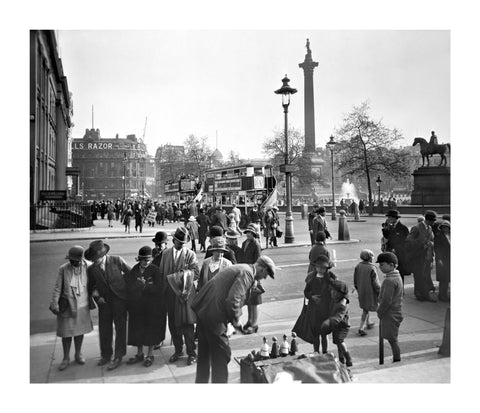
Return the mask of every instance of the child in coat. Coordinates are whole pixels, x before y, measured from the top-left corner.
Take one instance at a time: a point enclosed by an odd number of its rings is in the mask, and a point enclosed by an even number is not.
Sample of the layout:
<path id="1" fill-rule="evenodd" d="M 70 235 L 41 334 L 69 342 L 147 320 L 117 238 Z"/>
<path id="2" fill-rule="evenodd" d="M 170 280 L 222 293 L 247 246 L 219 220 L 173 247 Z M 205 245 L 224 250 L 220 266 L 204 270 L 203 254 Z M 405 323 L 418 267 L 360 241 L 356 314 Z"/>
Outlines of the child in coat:
<path id="1" fill-rule="evenodd" d="M 357 264 L 354 270 L 354 286 L 358 294 L 359 305 L 363 312 L 361 316 L 360 326 L 357 334 L 361 336 L 366 336 L 365 327 L 369 329 L 373 328 L 374 324 L 369 322 L 369 311 L 376 311 L 378 304 L 378 295 L 380 291 L 380 285 L 377 273 L 376 268 L 372 262 L 373 260 L 374 254 L 371 250 L 365 249 L 360 254 L 361 262 Z"/>
<path id="2" fill-rule="evenodd" d="M 397 362 L 401 361 L 400 350 L 398 343 L 398 337 L 399 327 L 403 319 L 402 309 L 403 299 L 403 283 L 399 271 L 395 269 L 398 264 L 398 260 L 394 253 L 390 252 L 380 253 L 377 259 L 381 271 L 385 274 L 385 278 L 381 286 L 379 297 L 379 304 L 377 310 L 377 315 L 380 320 L 381 338 L 389 341 L 393 355 L 393 362 Z"/>

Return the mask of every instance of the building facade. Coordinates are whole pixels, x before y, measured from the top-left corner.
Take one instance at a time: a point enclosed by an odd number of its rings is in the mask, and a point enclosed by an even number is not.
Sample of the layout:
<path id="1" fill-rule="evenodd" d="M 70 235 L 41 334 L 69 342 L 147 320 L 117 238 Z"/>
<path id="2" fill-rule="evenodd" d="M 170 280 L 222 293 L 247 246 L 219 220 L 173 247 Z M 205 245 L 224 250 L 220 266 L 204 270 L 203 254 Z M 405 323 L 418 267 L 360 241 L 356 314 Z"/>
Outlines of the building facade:
<path id="1" fill-rule="evenodd" d="M 102 139 L 100 135 L 100 129 L 87 129 L 82 139 L 72 139 L 72 166 L 79 170 L 79 186 L 78 191 L 84 200 L 99 200 L 134 199 L 151 196 L 147 187 L 147 171 L 152 170 L 149 166 L 149 160 L 145 144 L 134 135 L 127 135 L 126 139 L 121 139 L 117 136 L 113 139 Z"/>
<path id="2" fill-rule="evenodd" d="M 67 177 L 69 173 L 67 161 L 69 132 L 72 125 L 72 103 L 67 81 L 59 54 L 55 32 L 51 30 L 31 30 L 30 35 L 30 203 L 33 204 L 40 200 L 40 191 L 45 190 L 67 191 Z"/>

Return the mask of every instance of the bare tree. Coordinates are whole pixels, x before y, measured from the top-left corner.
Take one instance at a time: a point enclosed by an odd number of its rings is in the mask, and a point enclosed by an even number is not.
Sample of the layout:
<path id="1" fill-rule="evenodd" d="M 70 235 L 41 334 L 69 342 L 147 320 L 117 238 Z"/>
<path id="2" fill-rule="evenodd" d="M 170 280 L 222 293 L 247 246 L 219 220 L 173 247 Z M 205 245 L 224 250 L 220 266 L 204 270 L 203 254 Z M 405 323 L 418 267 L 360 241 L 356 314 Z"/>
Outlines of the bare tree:
<path id="1" fill-rule="evenodd" d="M 211 163 L 211 158 L 213 153 L 212 149 L 208 146 L 207 142 L 208 138 L 204 137 L 199 138 L 192 134 L 184 141 L 186 156 L 195 166 L 195 172 L 203 181 L 205 174 L 205 170 L 209 168 Z"/>
<path id="2" fill-rule="evenodd" d="M 273 130 L 273 136 L 265 140 L 263 144 L 263 152 L 272 159 L 274 166 L 284 163 L 285 155 L 285 134 L 283 128 L 281 131 L 277 130 Z M 301 131 L 291 126 L 288 130 L 288 145 L 289 163 L 295 163 L 301 157 L 304 147 L 304 137 Z"/>
<path id="3" fill-rule="evenodd" d="M 358 106 L 354 106 L 351 112 L 345 115 L 342 126 L 335 131 L 338 140 L 338 144 L 335 150 L 337 154 L 336 161 L 337 169 L 345 176 L 349 175 L 366 178 L 367 184 L 370 209 L 370 215 L 373 215 L 373 197 L 371 179 L 372 174 L 383 173 L 393 177 L 403 176 L 408 173 L 407 165 L 401 155 L 393 146 L 402 136 L 399 130 L 387 128 L 381 120 L 373 120 L 369 114 L 370 107 L 367 101 Z"/>

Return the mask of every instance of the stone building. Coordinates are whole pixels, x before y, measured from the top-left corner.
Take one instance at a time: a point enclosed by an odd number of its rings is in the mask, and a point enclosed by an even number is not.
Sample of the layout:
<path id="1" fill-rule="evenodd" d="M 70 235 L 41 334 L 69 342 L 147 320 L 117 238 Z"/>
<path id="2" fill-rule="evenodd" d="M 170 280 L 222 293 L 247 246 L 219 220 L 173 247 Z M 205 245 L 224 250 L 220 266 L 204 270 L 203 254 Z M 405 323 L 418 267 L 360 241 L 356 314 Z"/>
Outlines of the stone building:
<path id="1" fill-rule="evenodd" d="M 147 189 L 147 174 L 149 161 L 145 144 L 134 135 L 129 135 L 124 139 L 120 139 L 117 134 L 114 139 L 103 139 L 100 135 L 100 129 L 86 129 L 83 139 L 72 139 L 72 166 L 79 170 L 80 192 L 85 200 L 118 199 L 134 199 L 151 195 Z"/>
<path id="2" fill-rule="evenodd" d="M 67 160 L 69 131 L 72 125 L 72 103 L 67 81 L 59 54 L 56 36 L 54 30 L 30 30 L 30 200 L 31 204 L 35 203 L 40 200 L 40 191 L 44 190 L 67 191 L 67 175 L 73 173 L 68 167 Z"/>

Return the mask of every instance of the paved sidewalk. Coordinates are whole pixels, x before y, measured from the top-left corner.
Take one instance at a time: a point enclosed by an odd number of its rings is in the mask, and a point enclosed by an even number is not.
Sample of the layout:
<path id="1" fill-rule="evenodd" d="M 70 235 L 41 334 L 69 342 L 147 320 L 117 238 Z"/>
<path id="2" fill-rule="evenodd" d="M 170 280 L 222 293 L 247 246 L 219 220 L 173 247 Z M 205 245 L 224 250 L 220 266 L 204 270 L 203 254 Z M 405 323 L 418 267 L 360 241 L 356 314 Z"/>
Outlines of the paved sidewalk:
<path id="1" fill-rule="evenodd" d="M 350 296 L 350 318 L 351 328 L 346 342 L 353 359 L 352 373 L 354 383 L 450 383 L 450 358 L 437 355 L 442 340 L 445 315 L 448 304 L 442 303 L 418 302 L 413 295 L 413 284 L 406 284 L 405 289 L 404 311 L 405 318 L 400 328 L 399 341 L 402 353 L 402 362 L 392 364 L 389 344 L 385 342 L 385 365 L 379 366 L 378 361 L 378 328 L 370 329 L 367 336 L 361 337 L 355 335 L 359 325 L 361 312 L 356 294 Z M 172 364 L 167 362 L 173 351 L 168 334 L 163 347 L 159 350 L 154 351 L 155 362 L 149 369 L 139 365 L 129 366 L 124 362 L 118 369 L 111 371 L 96 365 L 99 358 L 98 333 L 96 329 L 84 338 L 83 352 L 87 362 L 83 367 L 73 363 L 63 372 L 57 370 L 62 358 L 61 339 L 56 337 L 55 332 L 30 335 L 30 382 L 35 383 L 121 383 L 144 382 L 173 383 L 194 383 L 196 366 L 186 366 L 186 357 Z M 239 367 L 232 357 L 245 357 L 251 350 L 260 348 L 263 335 L 270 339 L 274 335 L 280 340 L 284 333 L 290 336 L 291 330 L 301 310 L 303 298 L 265 303 L 259 306 L 259 333 L 250 335 L 235 335 L 231 337 L 232 359 L 229 365 L 229 383 L 240 383 Z M 113 228 L 109 228 L 107 220 L 97 220 L 95 226 L 89 229 L 73 230 L 39 231 L 29 233 L 31 242 L 143 237 L 151 239 L 160 230 L 172 234 L 181 223 L 168 223 L 164 226 L 144 227 L 142 233 L 136 232 L 132 226 L 130 234 L 124 232 L 124 227 L 116 221 Z M 306 220 L 301 220 L 299 214 L 295 219 L 295 243 L 289 244 L 279 243 L 279 248 L 311 245 L 306 226 Z M 312 346 L 299 340 L 299 353 L 311 353 Z M 349 241 L 329 241 L 328 245 L 359 242 L 356 238 Z M 374 225 L 381 222 L 383 216 L 369 218 Z M 135 348 L 129 347 L 125 361 L 135 353 Z M 336 347 L 330 342 L 329 349 L 337 354 Z M 242 322 L 246 322 L 246 306 Z M 349 226 L 365 224 L 352 224 L 349 220 Z M 406 282 L 413 282 L 409 276 Z"/>
<path id="2" fill-rule="evenodd" d="M 361 313 L 355 293 L 351 298 L 350 313 L 351 328 L 346 342 L 353 359 L 352 375 L 354 383 L 450 383 L 450 358 L 438 355 L 438 348 L 442 342 L 445 314 L 448 304 L 442 303 L 419 302 L 413 298 L 413 285 L 407 285 L 404 304 L 405 318 L 401 326 L 399 341 L 402 353 L 402 362 L 392 364 L 389 345 L 385 341 L 385 365 L 378 365 L 378 320 L 374 319 L 376 326 L 364 337 L 360 337 L 355 334 L 358 329 Z M 135 347 L 128 347 L 126 359 L 118 369 L 111 371 L 96 365 L 99 358 L 98 330 L 92 332 L 84 337 L 83 354 L 87 361 L 83 367 L 73 363 L 63 372 L 57 370 L 62 358 L 61 339 L 57 338 L 54 332 L 50 333 L 35 334 L 30 337 L 30 381 L 34 383 L 194 383 L 196 366 L 186 366 L 186 356 L 172 364 L 167 362 L 173 351 L 167 329 L 167 337 L 162 348 L 154 351 L 155 359 L 154 364 L 148 368 L 141 365 L 129 366 L 124 362 L 136 352 Z M 259 308 L 259 330 L 257 334 L 247 335 L 236 334 L 231 337 L 232 359 L 229 365 L 229 383 L 240 383 L 240 369 L 232 357 L 244 357 L 253 349 L 260 349 L 263 335 L 270 340 L 274 335 L 280 340 L 285 333 L 288 337 L 303 304 L 302 298 L 277 302 L 264 303 Z M 299 353 L 309 353 L 313 350 L 311 345 L 299 340 Z M 329 342 L 329 350 L 337 354 L 336 346 Z M 242 323 L 246 322 L 246 309 L 245 307 Z"/>
<path id="3" fill-rule="evenodd" d="M 155 227 L 149 227 L 147 223 L 144 225 L 141 233 L 135 230 L 133 225 L 131 226 L 130 233 L 125 232 L 124 226 L 118 221 L 114 221 L 113 227 L 108 227 L 108 221 L 99 219 L 95 221 L 95 226 L 87 228 L 30 231 L 30 242 L 41 242 L 71 240 L 100 239 L 127 238 L 153 238 L 157 231 L 164 231 L 171 235 L 175 232 L 176 228 L 184 225 L 183 222 L 166 222 L 164 226 L 155 224 Z M 299 215 L 295 217 L 295 232 L 294 234 L 295 240 L 293 244 L 284 244 L 283 238 L 279 240 L 279 248 L 286 247 L 310 245 L 310 240 L 307 228 L 307 221 L 301 219 Z M 328 244 L 351 243 L 359 242 L 357 239 L 352 238 L 348 241 L 329 240 Z M 264 246 L 265 240 L 262 234 L 261 241 Z"/>

